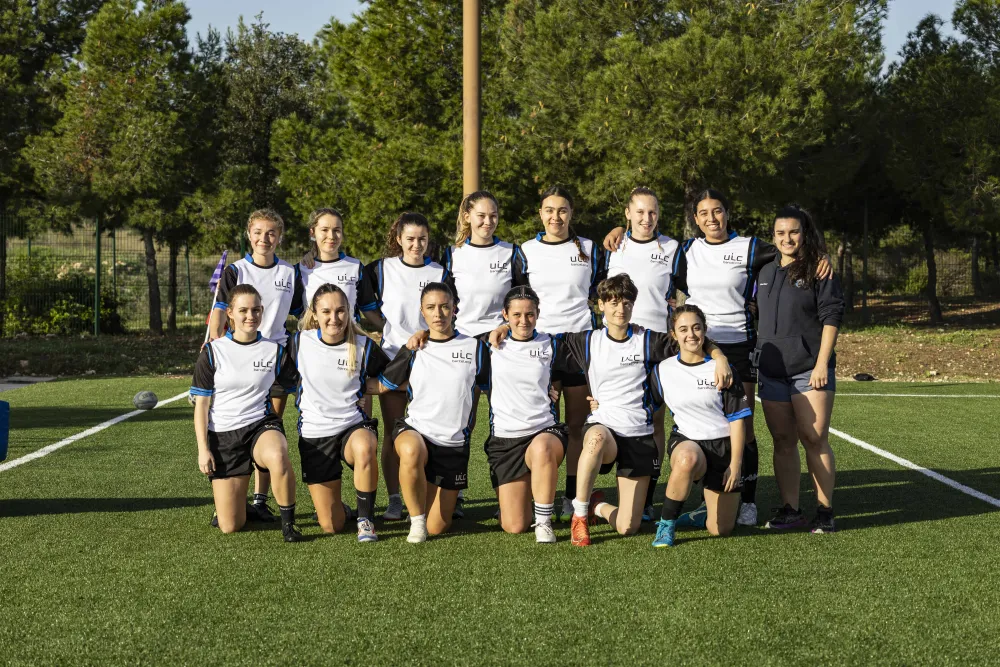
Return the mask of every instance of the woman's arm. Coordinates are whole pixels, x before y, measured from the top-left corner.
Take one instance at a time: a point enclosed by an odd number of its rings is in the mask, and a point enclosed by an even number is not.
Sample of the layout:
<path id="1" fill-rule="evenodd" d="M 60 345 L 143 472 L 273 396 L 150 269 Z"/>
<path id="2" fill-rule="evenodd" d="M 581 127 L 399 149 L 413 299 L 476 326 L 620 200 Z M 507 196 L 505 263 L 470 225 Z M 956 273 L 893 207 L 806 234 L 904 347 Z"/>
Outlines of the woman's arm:
<path id="1" fill-rule="evenodd" d="M 194 410 L 194 423 L 198 452 L 198 465 L 202 473 L 209 475 L 215 471 L 215 463 L 208 444 L 208 433 L 209 413 L 212 396 L 197 395 Z"/>
<path id="2" fill-rule="evenodd" d="M 828 382 L 828 374 L 829 362 L 834 350 L 839 331 L 838 327 L 830 325 L 824 325 L 822 332 L 821 344 L 817 359 L 816 364 L 810 376 L 809 384 L 813 389 L 818 390 L 826 386 Z"/>
<path id="3" fill-rule="evenodd" d="M 733 382 L 733 378 L 732 369 L 726 356 L 716 344 L 710 340 L 705 342 L 705 347 L 712 359 L 716 361 L 715 375 L 716 389 L 721 390 L 730 387 Z"/>
<path id="4" fill-rule="evenodd" d="M 723 480 L 724 488 L 724 492 L 728 493 L 737 491 L 741 485 L 742 467 L 742 462 L 744 446 L 745 427 L 744 422 L 745 418 L 730 421 L 731 460 L 729 468 L 726 472 Z"/>

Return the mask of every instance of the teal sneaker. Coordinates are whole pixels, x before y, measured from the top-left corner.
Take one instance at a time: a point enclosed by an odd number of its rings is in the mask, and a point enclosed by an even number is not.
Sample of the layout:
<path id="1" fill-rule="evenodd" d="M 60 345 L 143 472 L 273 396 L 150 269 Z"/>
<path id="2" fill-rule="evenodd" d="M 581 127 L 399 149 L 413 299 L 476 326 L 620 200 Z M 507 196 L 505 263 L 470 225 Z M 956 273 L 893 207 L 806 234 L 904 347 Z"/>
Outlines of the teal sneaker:
<path id="1" fill-rule="evenodd" d="M 649 522 L 653 520 L 656 514 L 653 505 L 649 505 L 644 508 L 643 513 L 641 518 L 642 522 Z"/>
<path id="2" fill-rule="evenodd" d="M 675 520 L 660 519 L 657 523 L 657 533 L 651 545 L 658 548 L 674 546 L 675 534 Z"/>
<path id="3" fill-rule="evenodd" d="M 707 508 L 704 501 L 699 507 L 691 511 L 681 514 L 676 521 L 676 526 L 679 528 L 705 529 L 707 524 Z"/>

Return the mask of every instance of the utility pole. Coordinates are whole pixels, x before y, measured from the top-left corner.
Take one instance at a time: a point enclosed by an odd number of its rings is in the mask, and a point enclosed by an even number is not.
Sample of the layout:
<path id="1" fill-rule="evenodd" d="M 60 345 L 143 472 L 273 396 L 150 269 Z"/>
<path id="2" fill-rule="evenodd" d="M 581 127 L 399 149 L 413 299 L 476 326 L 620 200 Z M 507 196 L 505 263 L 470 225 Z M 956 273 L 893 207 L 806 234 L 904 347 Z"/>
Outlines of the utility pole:
<path id="1" fill-rule="evenodd" d="M 463 0 L 463 188 L 465 196 L 480 189 L 481 168 L 480 155 L 481 133 L 481 94 L 480 71 L 481 50 L 480 35 L 480 0 Z"/>

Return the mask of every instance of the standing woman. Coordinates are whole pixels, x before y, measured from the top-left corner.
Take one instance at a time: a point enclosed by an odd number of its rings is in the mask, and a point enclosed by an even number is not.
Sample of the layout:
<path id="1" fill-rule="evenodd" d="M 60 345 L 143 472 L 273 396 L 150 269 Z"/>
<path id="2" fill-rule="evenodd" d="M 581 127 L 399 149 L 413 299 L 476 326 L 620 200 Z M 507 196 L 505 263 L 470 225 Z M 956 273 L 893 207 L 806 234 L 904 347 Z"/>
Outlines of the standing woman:
<path id="1" fill-rule="evenodd" d="M 262 336 L 259 327 L 265 316 L 259 292 L 250 284 L 240 284 L 231 289 L 227 295 L 229 302 L 226 312 L 229 319 L 229 332 L 205 345 L 196 363 L 191 392 L 196 398 L 194 423 L 198 449 L 199 469 L 211 480 L 219 529 L 226 534 L 240 530 L 247 520 L 248 505 L 246 498 L 252 466 L 274 476 L 274 492 L 279 505 L 283 536 L 286 542 L 298 542 L 302 537 L 295 525 L 295 481 L 281 419 L 273 410 L 269 398 L 273 386 L 289 385 L 288 369 L 282 365 L 283 345 Z"/>
<path id="2" fill-rule="evenodd" d="M 429 284 L 448 280 L 448 274 L 444 267 L 425 256 L 430 240 L 430 230 L 428 220 L 419 213 L 406 212 L 399 216 L 388 232 L 384 258 L 365 266 L 358 301 L 359 310 L 372 324 L 382 330 L 381 347 L 389 358 L 393 358 L 416 331 L 428 328 L 420 307 L 422 290 Z M 380 394 L 381 413 L 385 427 L 381 457 L 382 469 L 389 497 L 387 510 L 382 517 L 387 520 L 398 520 L 402 518 L 403 503 L 399 490 L 399 462 L 393 442 L 392 426 L 403 416 L 406 407 L 407 395 L 399 391 Z"/>
<path id="3" fill-rule="evenodd" d="M 451 287 L 441 282 L 431 282 L 424 287 L 418 303 L 430 333 L 425 349 L 414 351 L 405 346 L 399 350 L 380 378 L 380 391 L 396 391 L 406 387 L 410 402 L 406 415 L 395 423 L 393 440 L 399 462 L 398 477 L 411 521 L 408 541 L 413 543 L 425 542 L 428 536 L 441 534 L 450 528 L 459 490 L 467 487 L 474 388 L 487 389 L 490 375 L 490 356 L 485 343 L 456 332 L 454 326 L 455 300 Z"/>
<path id="4" fill-rule="evenodd" d="M 626 220 L 625 237 L 616 251 L 607 253 L 607 277 L 627 273 L 634 282 L 639 291 L 634 307 L 631 321 L 649 330 L 665 333 L 669 330 L 670 308 L 668 302 L 674 291 L 672 266 L 679 246 L 678 242 L 658 231 L 659 203 L 654 191 L 645 187 L 636 187 L 631 191 L 625 212 Z M 663 460 L 665 442 L 664 427 L 664 409 L 662 405 L 653 416 L 653 437 L 656 444 L 659 460 Z M 656 471 L 649 482 L 642 518 L 645 522 L 654 518 L 653 502 L 658 476 Z"/>
<path id="5" fill-rule="evenodd" d="M 795 206 L 788 206 L 778 211 L 773 229 L 774 241 L 781 255 L 761 270 L 757 299 L 760 319 L 757 345 L 760 391 L 766 421 L 774 441 L 774 469 L 783 505 L 766 525 L 770 528 L 785 529 L 805 526 L 805 519 L 799 508 L 800 462 L 797 442 L 802 441 L 819 506 L 810 527 L 812 533 L 834 533 L 833 494 L 836 474 L 834 454 L 829 444 L 829 425 L 834 402 L 836 356 L 834 350 L 845 307 L 839 279 L 817 280 L 816 268 L 824 254 L 823 240 L 809 213 Z"/>
<path id="6" fill-rule="evenodd" d="M 210 317 L 210 339 L 214 340 L 222 337 L 226 330 L 226 314 L 231 301 L 230 295 L 237 286 L 246 284 L 254 287 L 262 299 L 263 319 L 259 324 L 259 330 L 263 337 L 284 346 L 288 335 L 285 323 L 289 314 L 299 316 L 302 312 L 301 282 L 297 276 L 297 268 L 276 256 L 275 252 L 283 237 L 284 223 L 280 215 L 271 209 L 261 209 L 250 214 L 246 232 L 252 249 L 244 257 L 226 267 L 220 280 L 217 299 Z M 268 474 L 264 471 L 258 471 L 255 482 L 253 506 L 259 520 L 272 521 L 276 518 L 266 504 L 270 482 Z M 272 408 L 279 418 L 283 416 L 287 396 L 279 385 L 271 393 Z"/>
<path id="7" fill-rule="evenodd" d="M 385 354 L 355 323 L 347 296 L 340 287 L 327 282 L 316 290 L 302 323 L 302 330 L 291 337 L 283 365 L 288 368 L 297 397 L 296 404 L 300 412 L 298 427 L 303 482 L 307 484 L 315 506 L 319 523 L 326 533 L 335 533 L 343 530 L 346 520 L 341 494 L 342 460 L 353 470 L 358 509 L 357 534 L 359 542 L 377 542 L 373 522 L 378 475 L 377 460 L 377 423 L 358 405 L 370 380 L 374 389 L 389 360 Z"/>
<path id="8" fill-rule="evenodd" d="M 599 250 L 591 240 L 577 236 L 572 227 L 573 201 L 569 191 L 556 185 L 542 193 L 539 214 L 545 231 L 520 246 L 526 261 L 528 283 L 541 299 L 537 327 L 540 332 L 553 334 L 591 331 L 597 324 L 591 307 L 591 298 L 596 299 L 596 287 L 603 277 L 604 263 L 598 255 Z M 568 428 L 569 436 L 566 458 L 566 484 L 560 516 L 570 516 L 573 512 L 572 498 L 576 498 L 577 466 L 583 444 L 583 427 L 589 413 L 587 378 L 584 373 L 556 370 L 552 381 L 561 384 L 565 410 L 564 420 Z"/>

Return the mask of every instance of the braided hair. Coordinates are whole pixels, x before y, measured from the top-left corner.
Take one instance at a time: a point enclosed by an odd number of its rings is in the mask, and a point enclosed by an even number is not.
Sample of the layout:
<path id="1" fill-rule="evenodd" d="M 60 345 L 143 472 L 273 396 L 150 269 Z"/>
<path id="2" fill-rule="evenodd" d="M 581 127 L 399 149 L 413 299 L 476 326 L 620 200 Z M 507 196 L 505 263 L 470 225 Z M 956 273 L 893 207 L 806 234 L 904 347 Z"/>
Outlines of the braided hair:
<path id="1" fill-rule="evenodd" d="M 541 195 L 541 203 L 551 196 L 560 197 L 566 199 L 569 204 L 571 212 L 574 208 L 574 203 L 571 193 L 560 185 L 555 185 L 544 191 Z M 579 252 L 579 259 L 588 262 L 590 258 L 584 250 L 581 242 L 572 224 L 570 224 L 568 229 L 570 237 L 574 242 Z"/>

